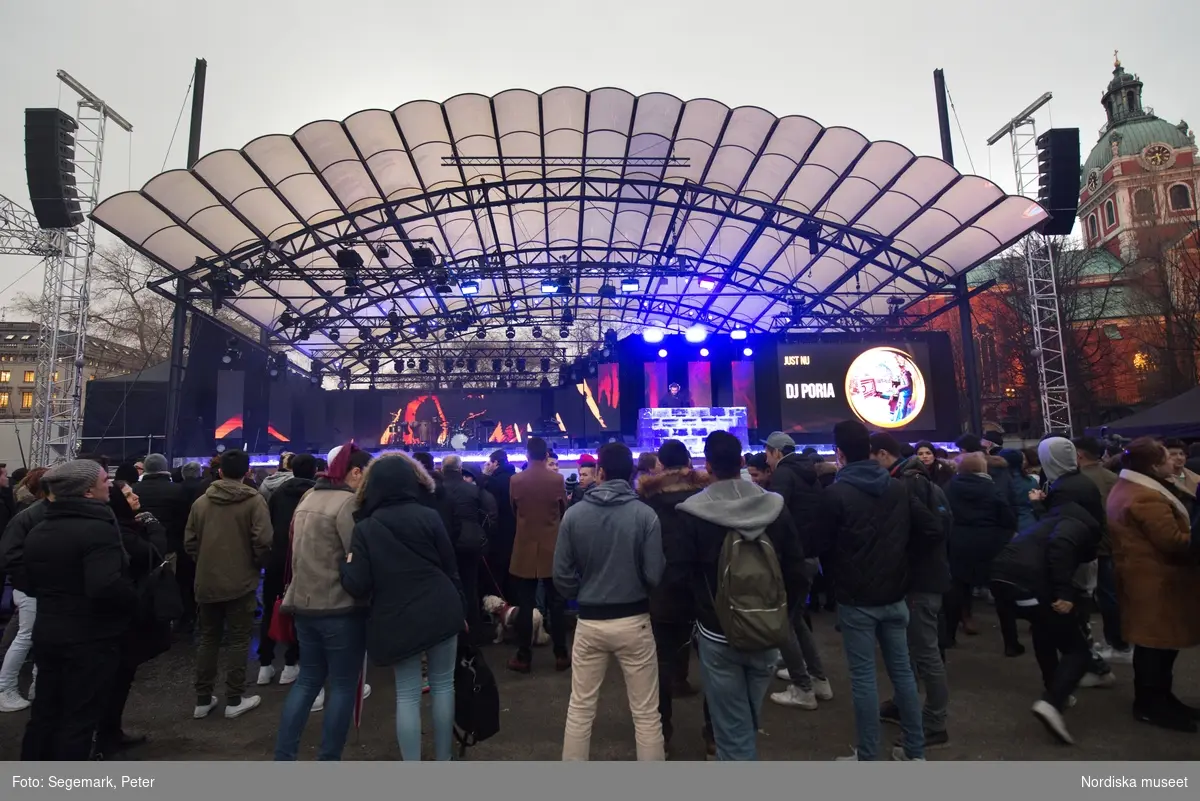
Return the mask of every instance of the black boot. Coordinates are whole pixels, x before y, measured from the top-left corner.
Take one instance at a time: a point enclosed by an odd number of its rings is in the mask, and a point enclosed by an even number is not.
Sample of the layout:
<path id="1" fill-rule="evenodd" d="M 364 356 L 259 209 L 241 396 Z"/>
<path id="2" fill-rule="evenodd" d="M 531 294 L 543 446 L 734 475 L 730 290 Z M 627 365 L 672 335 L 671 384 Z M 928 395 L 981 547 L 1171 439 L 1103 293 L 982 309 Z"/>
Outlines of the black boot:
<path id="1" fill-rule="evenodd" d="M 1136 720 L 1169 730 L 1187 733 L 1197 733 L 1197 721 L 1187 712 L 1175 706 L 1168 699 L 1157 701 L 1134 701 L 1133 714 Z"/>

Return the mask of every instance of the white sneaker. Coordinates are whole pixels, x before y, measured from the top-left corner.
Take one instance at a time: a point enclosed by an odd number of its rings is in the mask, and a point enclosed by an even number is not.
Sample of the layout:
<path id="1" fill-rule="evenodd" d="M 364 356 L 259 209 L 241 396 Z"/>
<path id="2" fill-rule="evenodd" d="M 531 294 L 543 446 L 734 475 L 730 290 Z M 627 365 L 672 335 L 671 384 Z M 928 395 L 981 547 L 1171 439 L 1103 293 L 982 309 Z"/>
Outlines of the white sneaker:
<path id="1" fill-rule="evenodd" d="M 372 689 L 371 690 L 371 685 L 364 683 L 363 690 L 363 701 L 370 697 Z"/>
<path id="2" fill-rule="evenodd" d="M 1106 689 L 1111 688 L 1116 684 L 1115 675 L 1111 672 L 1103 674 L 1097 674 L 1088 672 L 1084 675 L 1079 684 L 1079 688 L 1095 688 Z"/>
<path id="3" fill-rule="evenodd" d="M 193 714 L 193 719 L 202 719 L 208 716 L 213 710 L 217 706 L 218 700 L 215 696 L 211 696 L 208 704 L 195 706 Z"/>
<path id="4" fill-rule="evenodd" d="M 817 699 L 821 701 L 829 701 L 833 699 L 833 693 L 829 679 L 821 679 L 813 678 L 812 683 L 813 691 Z"/>
<path id="5" fill-rule="evenodd" d="M 227 719 L 234 719 L 252 710 L 260 705 L 261 701 L 261 696 L 243 696 L 239 704 L 232 706 L 225 706 L 224 714 Z"/>
<path id="6" fill-rule="evenodd" d="M 31 702 L 20 696 L 18 689 L 14 688 L 0 693 L 0 712 L 18 712 L 31 707 Z"/>
<path id="7" fill-rule="evenodd" d="M 776 672 L 776 678 L 781 680 L 790 682 L 791 678 L 789 670 L 785 667 L 780 667 Z"/>
<path id="8" fill-rule="evenodd" d="M 323 711 L 325 698 L 325 690 L 322 688 L 313 703 L 310 712 L 314 713 Z"/>
<path id="9" fill-rule="evenodd" d="M 257 676 L 257 685 L 262 686 L 270 684 L 275 675 L 275 667 L 268 665 L 260 667 Z"/>
<path id="10" fill-rule="evenodd" d="M 853 749 L 850 755 L 846 756 L 840 756 L 835 758 L 835 761 L 859 761 L 857 753 L 857 749 Z"/>
<path id="11" fill-rule="evenodd" d="M 1099 651 L 1100 657 L 1105 661 L 1110 663 L 1131 664 L 1133 660 L 1133 648 L 1128 648 L 1121 650 L 1115 649 L 1109 646 L 1106 646 Z"/>
<path id="12" fill-rule="evenodd" d="M 36 679 L 37 681 L 36 669 L 35 669 L 33 678 L 29 687 L 27 694 L 27 699 L 31 702 L 35 700 L 36 694 Z"/>
<path id="13" fill-rule="evenodd" d="M 1074 742 L 1059 711 L 1049 703 L 1043 700 L 1039 700 L 1033 704 L 1031 711 L 1043 724 L 1049 732 L 1063 743 L 1071 746 Z"/>
<path id="14" fill-rule="evenodd" d="M 285 665 L 281 673 L 279 681 L 279 685 L 289 685 L 295 682 L 299 675 L 300 669 L 298 665 Z"/>
<path id="15" fill-rule="evenodd" d="M 779 705 L 815 711 L 818 707 L 817 699 L 813 691 L 804 691 L 795 685 L 790 685 L 787 689 L 781 692 L 771 694 L 770 700 Z"/>
<path id="16" fill-rule="evenodd" d="M 904 750 L 903 746 L 895 746 L 892 751 L 892 761 L 914 761 L 923 762 L 927 760 L 924 757 L 916 758 L 910 758 Z"/>

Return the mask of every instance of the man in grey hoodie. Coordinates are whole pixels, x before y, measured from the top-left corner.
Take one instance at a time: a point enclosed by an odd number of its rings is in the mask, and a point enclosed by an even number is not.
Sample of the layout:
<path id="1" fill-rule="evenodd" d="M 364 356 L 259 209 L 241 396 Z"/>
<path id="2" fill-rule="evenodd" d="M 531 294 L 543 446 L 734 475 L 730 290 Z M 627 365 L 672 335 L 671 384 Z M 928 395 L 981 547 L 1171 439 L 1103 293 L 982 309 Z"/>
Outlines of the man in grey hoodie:
<path id="1" fill-rule="evenodd" d="M 659 520 L 654 511 L 640 501 L 629 483 L 634 469 L 632 453 L 623 443 L 610 443 L 601 448 L 598 455 L 598 483 L 585 493 L 581 502 L 571 507 L 562 518 L 554 555 L 553 584 L 565 598 L 578 600 L 579 612 L 572 655 L 572 689 L 564 732 L 563 760 L 586 761 L 589 756 L 591 732 L 609 654 L 615 656 L 624 674 L 634 727 L 639 761 L 663 761 L 664 743 L 658 707 L 658 673 L 657 656 L 649 612 L 650 590 L 660 582 L 665 565 Z"/>

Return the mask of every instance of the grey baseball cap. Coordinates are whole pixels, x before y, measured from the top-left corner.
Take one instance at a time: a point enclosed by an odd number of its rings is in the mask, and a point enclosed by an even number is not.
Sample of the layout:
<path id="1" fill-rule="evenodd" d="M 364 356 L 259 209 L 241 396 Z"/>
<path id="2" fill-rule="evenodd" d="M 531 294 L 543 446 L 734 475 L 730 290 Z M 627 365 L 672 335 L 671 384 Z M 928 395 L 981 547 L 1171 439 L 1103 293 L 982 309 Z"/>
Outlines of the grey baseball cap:
<path id="1" fill-rule="evenodd" d="M 782 450 L 786 448 L 795 448 L 795 443 L 791 436 L 781 431 L 777 431 L 770 434 L 762 444 L 769 448 L 776 450 Z"/>

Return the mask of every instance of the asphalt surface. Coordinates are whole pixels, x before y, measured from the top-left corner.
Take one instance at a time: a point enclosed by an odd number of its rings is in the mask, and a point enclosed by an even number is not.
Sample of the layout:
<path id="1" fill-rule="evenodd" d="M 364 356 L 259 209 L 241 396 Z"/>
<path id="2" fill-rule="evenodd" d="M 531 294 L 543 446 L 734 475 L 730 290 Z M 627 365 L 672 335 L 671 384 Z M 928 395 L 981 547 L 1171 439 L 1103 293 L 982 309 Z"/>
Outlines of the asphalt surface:
<path id="1" fill-rule="evenodd" d="M 952 697 L 949 721 L 950 747 L 928 753 L 930 760 L 1200 760 L 1200 735 L 1168 732 L 1135 722 L 1131 715 L 1132 667 L 1114 665 L 1118 681 L 1113 689 L 1080 689 L 1079 704 L 1065 716 L 1077 743 L 1073 748 L 1055 743 L 1028 711 L 1041 686 L 1032 650 L 1020 658 L 1005 658 L 991 609 L 977 611 L 982 634 L 962 637 L 947 657 Z M 259 708 L 231 722 L 217 712 L 205 720 L 192 721 L 192 648 L 183 642 L 141 669 L 127 708 L 126 729 L 149 735 L 149 742 L 129 752 L 130 757 L 145 760 L 270 760 L 286 688 L 274 685 L 258 689 L 264 700 Z M 537 648 L 532 675 L 516 675 L 502 668 L 512 651 L 508 645 L 491 645 L 484 650 L 501 686 L 502 733 L 469 751 L 469 760 L 558 760 L 570 687 L 570 674 L 554 672 L 550 650 Z M 759 743 L 760 758 L 774 760 L 830 760 L 849 753 L 856 739 L 845 662 L 832 614 L 814 615 L 816 634 L 836 696 L 814 712 L 785 708 L 766 702 Z M 397 760 L 401 758 L 394 734 L 394 686 L 389 670 L 373 667 L 368 677 L 374 692 L 365 704 L 361 731 L 351 732 L 344 756 L 348 760 Z M 593 734 L 593 760 L 634 760 L 633 729 L 618 668 L 609 669 Z M 701 699 L 697 697 L 677 702 L 672 760 L 704 760 Z M 1176 692 L 1186 702 L 1200 706 L 1200 656 L 1195 649 L 1181 654 L 1176 669 Z M 27 712 L 0 714 L 0 761 L 17 760 Z M 319 737 L 319 713 L 311 717 L 302 744 L 301 759 L 314 759 Z M 897 727 L 883 725 L 886 741 L 898 736 Z M 430 755 L 428 712 L 425 708 L 426 757 Z M 699 685 L 698 665 L 693 659 L 692 682 Z M 1022 623 L 1022 641 L 1030 647 L 1030 639 Z M 252 662 L 249 677 L 253 680 L 258 666 Z M 880 668 L 881 689 L 889 686 Z M 28 665 L 21 686 L 27 687 Z"/>

